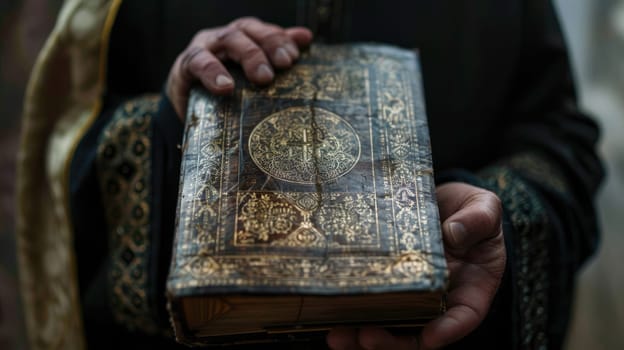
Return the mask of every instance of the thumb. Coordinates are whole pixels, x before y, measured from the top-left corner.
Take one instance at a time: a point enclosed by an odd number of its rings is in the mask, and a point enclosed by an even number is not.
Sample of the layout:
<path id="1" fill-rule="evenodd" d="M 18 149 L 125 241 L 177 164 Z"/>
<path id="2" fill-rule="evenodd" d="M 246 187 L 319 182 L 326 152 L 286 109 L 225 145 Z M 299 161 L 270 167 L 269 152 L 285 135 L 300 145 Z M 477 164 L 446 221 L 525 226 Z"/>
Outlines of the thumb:
<path id="1" fill-rule="evenodd" d="M 441 218 L 443 222 L 442 227 L 445 242 L 450 249 L 462 251 L 468 250 L 476 244 L 484 240 L 495 237 L 501 232 L 501 225 L 502 209 L 500 200 L 497 195 L 489 191 L 463 183 L 449 183 L 438 188 L 437 194 Z"/>

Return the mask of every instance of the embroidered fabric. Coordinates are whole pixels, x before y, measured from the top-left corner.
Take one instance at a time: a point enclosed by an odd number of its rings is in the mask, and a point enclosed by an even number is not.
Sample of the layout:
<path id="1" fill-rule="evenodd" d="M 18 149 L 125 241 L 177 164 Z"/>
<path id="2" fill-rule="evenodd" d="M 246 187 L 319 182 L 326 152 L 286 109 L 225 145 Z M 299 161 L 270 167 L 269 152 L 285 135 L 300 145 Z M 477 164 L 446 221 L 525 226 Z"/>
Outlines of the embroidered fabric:
<path id="1" fill-rule="evenodd" d="M 484 181 L 483 185 L 498 195 L 507 213 L 514 231 L 511 244 L 515 258 L 512 262 L 514 265 L 512 269 L 516 273 L 515 284 L 515 302 L 518 317 L 517 322 L 517 334 L 520 340 L 519 349 L 546 349 L 548 346 L 546 334 L 548 320 L 547 311 L 548 304 L 549 274 L 548 240 L 550 236 L 548 218 L 546 211 L 538 194 L 521 178 L 508 167 L 490 167 L 479 175 Z"/>
<path id="2" fill-rule="evenodd" d="M 150 237 L 150 206 L 151 148 L 152 118 L 158 109 L 159 97 L 145 97 L 126 102 L 115 113 L 111 121 L 102 134 L 98 149 L 97 164 L 101 191 L 103 198 L 109 235 L 111 264 L 109 273 L 111 305 L 116 320 L 131 330 L 139 330 L 149 333 L 156 333 L 158 328 L 155 322 L 153 307 L 148 299 L 148 289 L 151 282 L 148 277 Z"/>

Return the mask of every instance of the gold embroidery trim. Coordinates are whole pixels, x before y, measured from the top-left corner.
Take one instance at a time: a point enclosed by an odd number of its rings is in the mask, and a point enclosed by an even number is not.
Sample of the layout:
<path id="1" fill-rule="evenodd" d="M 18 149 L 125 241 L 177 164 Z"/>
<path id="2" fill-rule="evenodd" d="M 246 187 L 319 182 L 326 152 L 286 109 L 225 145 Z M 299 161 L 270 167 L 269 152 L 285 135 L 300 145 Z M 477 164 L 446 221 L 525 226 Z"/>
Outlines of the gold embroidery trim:
<path id="1" fill-rule="evenodd" d="M 115 112 L 112 120 L 103 132 L 98 148 L 97 157 L 98 174 L 109 235 L 111 264 L 109 273 L 110 293 L 113 313 L 116 320 L 131 330 L 141 330 L 148 333 L 154 333 L 158 331 L 153 308 L 148 297 L 149 286 L 155 283 L 148 278 L 151 241 L 150 237 L 151 161 L 151 123 L 153 115 L 158 109 L 158 97 L 148 97 L 127 102 Z"/>
<path id="2" fill-rule="evenodd" d="M 559 168 L 546 158 L 536 153 L 522 153 L 512 157 L 508 160 L 504 162 L 505 165 L 521 174 L 528 179 L 535 182 L 543 184 L 561 194 L 566 195 L 570 193 L 570 188 L 567 183 Z"/>
<path id="3" fill-rule="evenodd" d="M 66 194 L 66 199 L 65 206 L 67 210 L 66 212 L 71 213 L 69 200 L 70 196 L 70 170 L 72 161 L 76 150 L 80 141 L 91 127 L 101 112 L 103 95 L 106 85 L 106 70 L 110 36 L 117 14 L 123 0 L 113 0 L 110 6 L 110 9 L 105 20 L 103 31 L 102 31 L 98 70 L 98 91 L 101 91 L 101 96 L 95 102 L 88 120 L 83 127 L 77 134 L 65 163 L 65 177 L 63 187 Z M 73 232 L 71 220 L 69 220 L 69 231 Z"/>
<path id="4" fill-rule="evenodd" d="M 76 136 L 69 148 L 69 152 L 64 164 L 64 174 L 61 183 L 62 189 L 65 196 L 63 205 L 67 214 L 67 227 L 70 237 L 70 241 L 73 241 L 74 230 L 71 218 L 70 191 L 70 170 L 72 161 L 77 148 L 80 141 L 95 121 L 101 110 L 102 102 L 102 95 L 95 102 L 88 120 L 75 136 Z M 112 0 L 101 33 L 98 68 L 99 72 L 97 84 L 97 90 L 103 95 L 105 89 L 107 58 L 111 31 L 120 7 L 122 0 Z M 77 264 L 76 257 L 72 254 L 68 261 L 72 270 L 73 280 L 77 283 Z M 83 323 L 81 309 L 81 305 L 76 305 L 75 316 L 79 321 L 81 329 L 83 329 Z M 77 345 L 78 349 L 83 346 Z"/>
<path id="5" fill-rule="evenodd" d="M 498 194 L 509 216 L 514 232 L 512 244 L 516 258 L 514 262 L 516 271 L 515 283 L 517 311 L 519 316 L 517 325 L 522 349 L 541 349 L 547 347 L 546 328 L 548 324 L 547 310 L 548 304 L 549 274 L 548 241 L 550 234 L 546 212 L 539 196 L 519 177 L 507 168 L 499 167 L 492 167 L 481 174 L 485 181 L 485 186 Z"/>

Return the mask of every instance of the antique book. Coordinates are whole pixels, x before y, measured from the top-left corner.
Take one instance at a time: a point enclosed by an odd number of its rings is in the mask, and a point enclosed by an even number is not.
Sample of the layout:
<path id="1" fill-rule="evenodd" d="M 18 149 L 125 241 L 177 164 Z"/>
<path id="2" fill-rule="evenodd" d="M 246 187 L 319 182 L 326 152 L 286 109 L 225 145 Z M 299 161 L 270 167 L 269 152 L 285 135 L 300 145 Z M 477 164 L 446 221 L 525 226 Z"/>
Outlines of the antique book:
<path id="1" fill-rule="evenodd" d="M 430 144 L 417 55 L 412 51 L 374 44 L 313 45 L 292 69 L 279 73 L 271 86 L 260 88 L 247 83 L 240 72 L 233 69 L 237 87 L 233 96 L 215 97 L 198 88 L 191 91 L 183 149 L 177 224 L 172 263 L 167 283 L 170 315 L 178 340 L 188 344 L 203 344 L 265 340 L 324 330 L 336 325 L 381 325 L 389 327 L 414 326 L 440 315 L 447 276 L 434 183 Z"/>

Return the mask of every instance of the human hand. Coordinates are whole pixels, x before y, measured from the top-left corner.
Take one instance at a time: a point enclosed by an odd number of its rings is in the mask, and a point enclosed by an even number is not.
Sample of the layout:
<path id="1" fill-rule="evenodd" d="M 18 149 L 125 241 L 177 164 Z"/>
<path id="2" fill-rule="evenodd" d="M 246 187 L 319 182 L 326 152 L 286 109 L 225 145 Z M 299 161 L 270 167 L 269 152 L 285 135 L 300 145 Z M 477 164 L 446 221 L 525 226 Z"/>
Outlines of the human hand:
<path id="1" fill-rule="evenodd" d="M 234 80 L 221 62 L 229 60 L 239 63 L 242 67 L 246 76 L 252 83 L 263 85 L 270 83 L 274 77 L 274 69 L 285 69 L 291 67 L 300 54 L 299 49 L 310 44 L 312 37 L 312 33 L 304 27 L 283 28 L 276 25 L 263 22 L 255 18 L 246 17 L 236 20 L 225 26 L 200 31 L 194 37 L 188 46 L 177 58 L 169 73 L 166 88 L 166 93 L 173 105 L 176 112 L 180 118 L 184 119 L 190 88 L 193 82 L 199 80 L 207 90 L 216 95 L 230 94 L 234 88 Z"/>
<path id="2" fill-rule="evenodd" d="M 371 350 L 376 349 L 409 350 L 435 349 L 452 343 L 471 333 L 485 318 L 503 275 L 506 261 L 506 254 L 502 229 L 502 211 L 500 201 L 496 195 L 488 191 L 463 183 L 448 183 L 437 188 L 437 197 L 442 225 L 445 252 L 450 274 L 450 283 L 447 298 L 447 312 L 426 325 L 418 336 L 394 336 L 382 328 L 342 329 L 333 329 L 327 336 L 328 345 L 334 350 L 359 349 Z"/>

